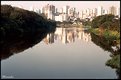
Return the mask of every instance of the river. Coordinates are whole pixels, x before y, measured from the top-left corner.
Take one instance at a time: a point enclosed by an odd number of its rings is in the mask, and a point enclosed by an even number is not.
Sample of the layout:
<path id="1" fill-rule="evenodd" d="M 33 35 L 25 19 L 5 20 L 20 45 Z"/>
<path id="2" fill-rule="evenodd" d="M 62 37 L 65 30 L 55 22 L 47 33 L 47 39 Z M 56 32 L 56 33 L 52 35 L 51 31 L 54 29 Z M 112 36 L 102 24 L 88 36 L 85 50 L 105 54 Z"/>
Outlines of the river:
<path id="1" fill-rule="evenodd" d="M 56 28 L 56 30 L 54 33 L 50 33 L 41 40 L 36 43 L 31 43 L 25 40 L 17 42 L 14 44 L 7 47 L 2 53 L 3 54 L 1 59 L 1 78 L 4 79 L 12 79 L 10 78 L 19 79 L 115 79 L 117 78 L 116 71 L 117 70 L 113 69 L 112 68 L 105 65 L 106 61 L 110 59 L 111 58 L 110 56 L 111 52 L 105 50 L 99 46 L 95 44 L 92 40 L 92 35 L 87 31 L 83 29 L 77 28 Z"/>

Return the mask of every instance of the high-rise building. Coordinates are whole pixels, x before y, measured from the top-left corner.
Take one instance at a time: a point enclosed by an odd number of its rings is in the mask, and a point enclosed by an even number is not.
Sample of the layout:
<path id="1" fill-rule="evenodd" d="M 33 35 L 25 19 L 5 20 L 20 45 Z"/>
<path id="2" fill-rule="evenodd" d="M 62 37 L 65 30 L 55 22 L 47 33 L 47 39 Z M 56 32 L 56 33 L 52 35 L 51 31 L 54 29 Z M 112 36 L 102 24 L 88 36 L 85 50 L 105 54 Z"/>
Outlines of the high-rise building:
<path id="1" fill-rule="evenodd" d="M 117 15 L 116 14 L 116 7 L 112 6 L 109 8 L 109 14 Z"/>
<path id="2" fill-rule="evenodd" d="M 68 14 L 68 12 L 69 6 L 63 6 L 62 10 L 63 8 L 62 12 L 63 10 L 63 13 Z"/>
<path id="3" fill-rule="evenodd" d="M 63 8 L 61 8 L 57 10 L 59 11 L 57 12 L 62 13 L 63 12 Z"/>
<path id="4" fill-rule="evenodd" d="M 103 13 L 103 15 L 108 14 L 108 10 L 105 10 L 104 8 L 102 15 Z"/>
<path id="5" fill-rule="evenodd" d="M 97 8 L 94 8 L 92 11 L 92 15 L 94 18 L 97 14 Z"/>
<path id="6" fill-rule="evenodd" d="M 34 10 L 36 13 L 41 14 L 41 10 L 39 9 Z"/>
<path id="7" fill-rule="evenodd" d="M 75 17 L 78 18 L 79 18 L 79 12 L 77 12 Z"/>
<path id="8" fill-rule="evenodd" d="M 103 7 L 101 6 L 100 5 L 97 9 L 97 16 L 99 16 L 103 14 Z"/>
<path id="9" fill-rule="evenodd" d="M 55 7 L 56 6 L 52 5 L 47 4 L 47 5 L 43 7 L 42 12 L 43 13 L 45 14 L 48 19 L 55 20 L 55 14 L 54 16 L 55 12 Z"/>
<path id="10" fill-rule="evenodd" d="M 118 14 L 119 12 L 118 16 L 120 17 L 120 6 L 118 9 Z"/>
<path id="11" fill-rule="evenodd" d="M 55 16 L 55 21 L 58 21 L 63 22 L 62 15 L 63 14 L 60 14 Z"/>
<path id="12" fill-rule="evenodd" d="M 83 11 L 80 11 L 79 14 L 79 18 L 82 19 L 83 19 Z"/>
<path id="13" fill-rule="evenodd" d="M 55 17 L 55 21 L 58 21 L 62 22 L 63 21 L 62 16 L 63 15 L 62 12 L 63 12 L 63 8 L 59 8 L 61 9 L 56 9 Z"/>
<path id="14" fill-rule="evenodd" d="M 69 8 L 69 14 L 68 12 L 69 16 L 75 16 L 76 10 L 76 8 L 72 7 L 74 8 Z"/>
<path id="15" fill-rule="evenodd" d="M 118 6 L 116 9 L 116 16 L 120 17 L 120 8 Z"/>
<path id="16" fill-rule="evenodd" d="M 29 9 L 30 11 L 34 11 L 34 7 L 32 5 Z"/>
<path id="17" fill-rule="evenodd" d="M 69 6 L 63 6 L 62 11 L 62 15 L 63 13 L 62 17 L 63 21 L 67 21 L 68 17 L 68 14 Z"/>
<path id="18" fill-rule="evenodd" d="M 90 13 L 90 9 L 88 9 L 90 8 L 86 9 L 86 17 L 89 17 Z"/>
<path id="19" fill-rule="evenodd" d="M 93 9 L 90 9 L 89 17 L 90 16 L 94 15 L 93 14 Z"/>
<path id="20" fill-rule="evenodd" d="M 58 12 L 59 14 L 55 16 L 55 20 L 58 21 L 62 21 L 60 22 L 67 21 L 68 20 L 69 14 L 69 6 L 64 6 L 58 10 Z"/>

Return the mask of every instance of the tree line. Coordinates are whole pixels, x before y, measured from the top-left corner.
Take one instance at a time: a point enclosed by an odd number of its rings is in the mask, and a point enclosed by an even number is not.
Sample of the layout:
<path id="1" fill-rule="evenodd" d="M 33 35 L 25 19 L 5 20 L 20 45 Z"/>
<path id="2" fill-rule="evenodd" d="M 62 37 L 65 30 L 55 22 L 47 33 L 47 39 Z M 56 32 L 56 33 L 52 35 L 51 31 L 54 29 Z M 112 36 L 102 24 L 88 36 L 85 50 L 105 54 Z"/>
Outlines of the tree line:
<path id="1" fill-rule="evenodd" d="M 102 15 L 95 18 L 91 21 L 91 24 L 92 28 L 99 28 L 106 29 L 114 31 L 116 31 L 120 32 L 120 18 L 118 18 L 118 17 L 111 14 L 105 14 L 107 15 Z"/>
<path id="2" fill-rule="evenodd" d="M 56 24 L 56 22 L 54 21 L 45 19 L 42 15 L 38 15 L 38 14 L 32 11 L 25 10 L 17 7 L 13 7 L 10 5 L 1 5 L 1 16 L 0 29 L 0 33 L 1 39 L 7 36 L 17 36 L 15 37 L 25 34 L 34 34 L 38 32 L 42 32 L 45 33 L 50 31 L 50 32 L 55 30 Z"/>
<path id="3" fill-rule="evenodd" d="M 97 28 L 105 30 L 105 29 L 113 31 L 117 31 L 120 32 L 120 18 L 114 15 L 110 14 L 107 14 L 99 16 L 93 18 L 91 22 L 89 18 L 88 20 L 88 18 L 81 21 L 84 26 L 91 26 L 93 28 Z"/>

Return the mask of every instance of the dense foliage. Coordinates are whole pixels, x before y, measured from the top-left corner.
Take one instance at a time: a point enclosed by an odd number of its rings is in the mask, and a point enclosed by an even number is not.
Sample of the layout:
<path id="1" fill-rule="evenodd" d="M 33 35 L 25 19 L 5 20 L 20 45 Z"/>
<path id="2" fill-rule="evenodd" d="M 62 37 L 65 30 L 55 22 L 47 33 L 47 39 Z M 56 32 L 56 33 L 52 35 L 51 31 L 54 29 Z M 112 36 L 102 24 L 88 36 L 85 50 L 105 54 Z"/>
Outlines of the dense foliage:
<path id="1" fill-rule="evenodd" d="M 109 59 L 106 63 L 106 65 L 111 67 L 112 68 L 116 69 L 116 72 L 119 78 L 120 74 L 120 18 L 117 17 L 113 15 L 109 14 L 105 15 L 99 16 L 93 19 L 91 23 L 91 27 L 93 27 L 89 30 L 91 31 L 93 35 L 92 36 L 92 41 L 94 41 L 94 43 L 95 43 L 105 50 L 107 50 L 111 52 L 112 54 L 110 55 L 112 55 L 111 59 Z M 96 37 L 96 36 L 99 37 L 99 39 L 97 38 Z M 115 49 L 112 48 L 115 46 Z M 93 36 L 94 34 L 95 36 Z"/>
<path id="2" fill-rule="evenodd" d="M 0 33 L 1 39 L 2 39 L 7 36 L 19 36 L 25 34 L 23 35 L 28 34 L 26 35 L 30 34 L 34 34 L 38 32 L 46 32 L 51 31 L 55 29 L 56 23 L 53 21 L 45 19 L 43 16 L 39 15 L 36 13 L 32 11 L 25 10 L 20 8 L 9 6 L 11 5 L 1 5 L 1 18 L 0 29 Z"/>
<path id="3" fill-rule="evenodd" d="M 87 19 L 82 19 L 81 21 L 84 26 L 91 26 L 91 22 L 89 18 L 85 18 Z"/>
<path id="4" fill-rule="evenodd" d="M 107 15 L 102 15 L 97 17 L 93 19 L 91 24 L 92 28 L 99 28 L 106 29 L 114 31 L 118 31 L 119 33 L 120 29 L 120 18 L 118 18 L 115 16 L 111 14 L 105 14 Z"/>

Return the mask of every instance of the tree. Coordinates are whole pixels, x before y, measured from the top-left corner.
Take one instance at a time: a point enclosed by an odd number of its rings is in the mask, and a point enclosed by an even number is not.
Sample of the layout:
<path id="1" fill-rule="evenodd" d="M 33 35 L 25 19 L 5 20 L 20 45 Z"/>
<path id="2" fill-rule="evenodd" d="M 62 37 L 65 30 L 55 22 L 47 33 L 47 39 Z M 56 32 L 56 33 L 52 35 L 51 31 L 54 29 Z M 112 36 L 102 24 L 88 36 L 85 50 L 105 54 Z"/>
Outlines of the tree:
<path id="1" fill-rule="evenodd" d="M 1 18 L 0 29 L 0 33 L 3 35 L 8 36 L 12 36 L 16 37 L 14 36 L 18 37 L 20 34 L 24 34 L 28 35 L 32 34 L 32 35 L 36 33 L 41 31 L 42 32 L 47 32 L 51 30 L 52 32 L 52 29 L 55 30 L 56 22 L 51 20 L 48 20 L 42 16 L 32 11 L 25 10 L 21 8 L 13 7 L 9 5 L 1 5 Z"/>
<path id="2" fill-rule="evenodd" d="M 119 19 L 115 19 L 115 16 L 110 14 L 105 14 L 107 15 L 102 15 L 97 17 L 93 19 L 91 24 L 92 28 L 100 28 L 112 30 L 119 30 L 120 28 L 120 21 L 119 23 L 120 19 L 119 17 Z"/>

